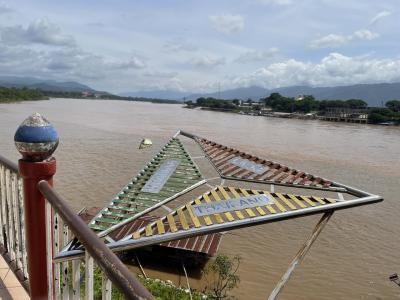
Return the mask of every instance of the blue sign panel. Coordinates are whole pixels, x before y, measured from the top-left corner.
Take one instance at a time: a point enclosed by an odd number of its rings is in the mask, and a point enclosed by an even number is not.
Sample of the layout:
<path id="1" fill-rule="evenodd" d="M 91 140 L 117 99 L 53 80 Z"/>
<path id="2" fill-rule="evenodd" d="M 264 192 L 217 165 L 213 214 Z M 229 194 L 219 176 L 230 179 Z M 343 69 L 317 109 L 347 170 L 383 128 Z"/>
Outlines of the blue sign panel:
<path id="1" fill-rule="evenodd" d="M 244 159 L 240 157 L 234 157 L 228 162 L 234 165 L 252 172 L 256 173 L 256 174 L 260 175 L 266 172 L 268 169 L 263 166 L 263 165 L 255 163 L 247 159 Z"/>
<path id="2" fill-rule="evenodd" d="M 193 211 L 196 216 L 202 216 L 221 213 L 231 211 L 242 210 L 248 208 L 256 207 L 274 204 L 275 200 L 270 196 L 263 194 L 255 195 L 245 197 L 237 198 L 223 201 L 207 203 L 203 204 L 193 205 L 192 208 Z"/>
<path id="3" fill-rule="evenodd" d="M 174 172 L 180 163 L 180 160 L 166 160 L 159 168 L 149 179 L 146 184 L 145 184 L 141 190 L 142 192 L 155 193 L 159 193 L 169 178 Z"/>

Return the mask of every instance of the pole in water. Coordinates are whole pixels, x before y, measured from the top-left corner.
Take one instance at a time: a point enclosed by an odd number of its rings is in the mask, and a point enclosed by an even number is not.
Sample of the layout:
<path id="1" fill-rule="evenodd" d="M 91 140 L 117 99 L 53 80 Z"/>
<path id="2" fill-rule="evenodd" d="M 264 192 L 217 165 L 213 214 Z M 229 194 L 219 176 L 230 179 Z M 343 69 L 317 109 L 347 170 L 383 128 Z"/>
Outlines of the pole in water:
<path id="1" fill-rule="evenodd" d="M 53 298 L 49 293 L 49 286 L 54 270 L 47 264 L 46 245 L 46 224 L 45 199 L 37 187 L 38 181 L 45 180 L 51 185 L 53 184 L 53 176 L 56 171 L 56 160 L 51 156 L 58 146 L 59 140 L 58 135 L 54 127 L 43 117 L 39 113 L 34 113 L 24 121 L 18 128 L 15 134 L 14 139 L 17 150 L 21 153 L 22 157 L 19 161 L 19 170 L 20 174 L 23 179 L 24 195 L 25 232 L 27 249 L 27 256 L 29 277 L 30 293 L 31 300 Z"/>
<path id="2" fill-rule="evenodd" d="M 298 252 L 295 257 L 292 261 L 285 273 L 277 284 L 274 289 L 269 296 L 268 300 L 273 300 L 277 299 L 278 295 L 282 290 L 290 278 L 295 269 L 301 262 L 325 226 L 328 222 L 330 218 L 333 214 L 333 211 L 330 211 L 323 214 L 323 215 L 317 224 L 314 228 L 311 235 Z"/>

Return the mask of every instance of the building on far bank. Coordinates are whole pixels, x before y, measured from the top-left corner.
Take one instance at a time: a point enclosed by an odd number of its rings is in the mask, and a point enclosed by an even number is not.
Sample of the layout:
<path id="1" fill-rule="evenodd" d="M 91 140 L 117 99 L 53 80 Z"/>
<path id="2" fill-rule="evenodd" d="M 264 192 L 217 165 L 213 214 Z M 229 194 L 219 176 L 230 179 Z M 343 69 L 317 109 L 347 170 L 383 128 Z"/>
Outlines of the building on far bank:
<path id="1" fill-rule="evenodd" d="M 365 109 L 347 108 L 341 108 L 335 107 L 337 108 L 330 108 L 326 111 L 325 115 L 320 118 L 323 120 L 341 122 L 364 123 L 368 123 L 368 110 L 364 108 Z"/>

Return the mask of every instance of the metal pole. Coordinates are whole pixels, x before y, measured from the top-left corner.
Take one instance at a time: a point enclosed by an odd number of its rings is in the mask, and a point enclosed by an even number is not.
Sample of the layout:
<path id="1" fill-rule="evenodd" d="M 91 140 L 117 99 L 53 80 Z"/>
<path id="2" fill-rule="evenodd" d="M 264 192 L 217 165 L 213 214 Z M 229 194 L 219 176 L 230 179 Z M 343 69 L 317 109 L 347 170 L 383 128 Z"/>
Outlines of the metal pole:
<path id="1" fill-rule="evenodd" d="M 269 296 L 268 300 L 275 300 L 284 287 L 287 282 L 289 281 L 290 277 L 295 269 L 301 262 L 325 226 L 328 222 L 330 218 L 333 214 L 333 210 L 324 214 L 314 228 L 312 234 L 308 239 L 303 245 L 292 261 L 285 273 L 277 284 L 274 289 Z"/>
<path id="2" fill-rule="evenodd" d="M 52 178 L 56 171 L 56 160 L 51 156 L 58 144 L 58 137 L 52 125 L 39 114 L 33 114 L 22 123 L 16 132 L 14 138 L 17 149 L 22 154 L 23 158 L 19 160 L 19 172 L 23 180 L 25 224 L 25 231 L 27 250 L 27 256 L 30 292 L 30 298 L 35 300 L 40 299 L 49 299 L 48 277 L 54 275 L 49 273 L 47 266 L 46 241 L 46 222 L 45 199 L 36 186 L 41 179 L 47 181 L 50 185 L 54 184 Z"/>

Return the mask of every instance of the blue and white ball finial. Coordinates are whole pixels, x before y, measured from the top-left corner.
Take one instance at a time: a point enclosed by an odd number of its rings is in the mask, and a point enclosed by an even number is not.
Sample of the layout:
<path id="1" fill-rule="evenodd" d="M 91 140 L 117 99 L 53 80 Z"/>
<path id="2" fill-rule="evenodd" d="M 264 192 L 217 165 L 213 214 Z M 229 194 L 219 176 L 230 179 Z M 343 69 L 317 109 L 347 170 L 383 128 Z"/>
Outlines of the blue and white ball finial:
<path id="1" fill-rule="evenodd" d="M 34 113 L 22 122 L 15 134 L 14 139 L 17 150 L 22 154 L 24 160 L 33 161 L 43 161 L 50 157 L 57 147 L 59 142 L 58 134 L 53 126 L 43 117 L 38 113 Z"/>

